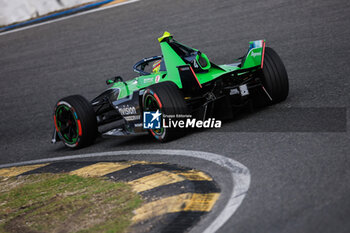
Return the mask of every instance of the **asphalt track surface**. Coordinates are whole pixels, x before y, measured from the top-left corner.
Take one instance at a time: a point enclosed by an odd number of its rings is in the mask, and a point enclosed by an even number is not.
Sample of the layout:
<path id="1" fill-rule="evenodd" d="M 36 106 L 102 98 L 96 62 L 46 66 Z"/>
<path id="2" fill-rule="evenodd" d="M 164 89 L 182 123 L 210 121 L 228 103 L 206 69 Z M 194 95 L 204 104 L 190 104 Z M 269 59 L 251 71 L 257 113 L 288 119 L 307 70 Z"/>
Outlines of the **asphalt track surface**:
<path id="1" fill-rule="evenodd" d="M 0 164 L 58 156 L 117 150 L 144 149 L 187 149 L 211 152 L 227 156 L 245 165 L 251 172 L 251 186 L 242 204 L 226 224 L 221 228 L 219 232 L 350 232 L 350 171 L 349 155 L 350 147 L 349 126 L 350 84 L 349 79 L 350 27 L 350 2 L 345 0 L 323 1 L 248 1 L 188 0 L 184 1 L 164 0 L 142 0 L 142 1 L 33 28 L 0 36 Z M 61 144 L 53 145 L 49 143 L 53 128 L 52 121 L 53 106 L 59 98 L 72 94 L 81 94 L 91 99 L 105 88 L 105 79 L 118 74 L 127 79 L 135 76 L 131 68 L 134 63 L 144 57 L 157 55 L 161 52 L 156 39 L 166 30 L 174 34 L 176 39 L 206 53 L 211 60 L 219 64 L 228 63 L 245 53 L 250 40 L 265 38 L 269 46 L 275 48 L 285 63 L 290 79 L 290 94 L 287 101 L 252 114 L 247 114 L 225 124 L 221 131 L 203 130 L 166 144 L 160 144 L 147 136 L 105 140 L 99 139 L 95 145 L 76 151 L 64 148 Z"/>

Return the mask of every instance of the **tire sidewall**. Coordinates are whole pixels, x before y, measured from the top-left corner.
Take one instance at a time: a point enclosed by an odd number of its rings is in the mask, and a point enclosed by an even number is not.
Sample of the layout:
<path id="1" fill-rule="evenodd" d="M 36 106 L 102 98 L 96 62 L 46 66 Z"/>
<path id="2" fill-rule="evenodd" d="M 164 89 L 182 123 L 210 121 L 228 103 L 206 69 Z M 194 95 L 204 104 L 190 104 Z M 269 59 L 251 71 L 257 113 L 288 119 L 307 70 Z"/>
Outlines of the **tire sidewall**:
<path id="1" fill-rule="evenodd" d="M 150 87 L 145 90 L 145 91 L 142 98 L 142 108 L 144 112 L 145 100 L 148 95 L 153 96 L 158 103 L 159 109 L 162 114 L 164 114 L 163 109 L 163 105 L 158 95 L 153 91 L 151 87 Z M 148 129 L 149 134 L 151 135 L 158 140 L 161 141 L 165 140 L 167 135 L 167 128 L 163 128 L 163 130 L 162 134 L 156 134 L 152 129 Z"/>

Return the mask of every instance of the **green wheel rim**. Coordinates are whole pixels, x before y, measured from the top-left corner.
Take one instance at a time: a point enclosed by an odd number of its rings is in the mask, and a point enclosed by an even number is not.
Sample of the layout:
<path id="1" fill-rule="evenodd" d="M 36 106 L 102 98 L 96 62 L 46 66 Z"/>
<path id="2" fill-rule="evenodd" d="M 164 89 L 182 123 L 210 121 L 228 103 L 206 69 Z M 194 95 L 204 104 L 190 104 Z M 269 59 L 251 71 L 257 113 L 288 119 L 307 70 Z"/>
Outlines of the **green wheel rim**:
<path id="1" fill-rule="evenodd" d="M 56 124 L 59 133 L 64 141 L 69 144 L 73 144 L 77 143 L 79 136 L 79 129 L 76 114 L 71 108 L 63 104 L 57 107 L 55 112 Z"/>

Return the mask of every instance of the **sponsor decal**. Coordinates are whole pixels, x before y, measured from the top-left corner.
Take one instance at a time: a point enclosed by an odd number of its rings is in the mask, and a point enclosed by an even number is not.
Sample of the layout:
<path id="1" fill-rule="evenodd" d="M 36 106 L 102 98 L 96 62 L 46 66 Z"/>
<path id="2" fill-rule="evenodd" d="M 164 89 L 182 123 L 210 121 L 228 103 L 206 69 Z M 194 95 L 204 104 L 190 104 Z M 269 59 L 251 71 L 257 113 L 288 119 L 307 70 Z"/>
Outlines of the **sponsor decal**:
<path id="1" fill-rule="evenodd" d="M 155 78 L 155 83 L 158 83 L 160 80 L 160 75 L 157 75 Z"/>
<path id="2" fill-rule="evenodd" d="M 191 69 L 188 67 L 180 67 L 179 70 L 182 71 L 187 71 Z"/>
<path id="3" fill-rule="evenodd" d="M 121 115 L 132 115 L 137 114 L 136 109 L 134 106 L 124 105 L 119 107 L 118 108 L 118 109 Z"/>
<path id="4" fill-rule="evenodd" d="M 261 54 L 261 52 L 254 53 L 254 51 L 252 51 L 251 54 L 251 56 L 255 58 L 256 56 L 260 56 Z"/>
<path id="5" fill-rule="evenodd" d="M 153 77 L 151 78 L 145 78 L 143 79 L 144 83 L 154 82 L 153 81 Z"/>
<path id="6" fill-rule="evenodd" d="M 232 89 L 230 89 L 230 93 L 228 94 L 233 95 L 239 94 L 239 90 L 236 88 Z"/>
<path id="7" fill-rule="evenodd" d="M 241 95 L 242 96 L 244 96 L 249 95 L 249 91 L 247 85 L 246 84 L 239 86 L 239 87 Z"/>
<path id="8" fill-rule="evenodd" d="M 132 115 L 130 116 L 124 116 L 124 119 L 127 121 L 131 121 L 140 120 L 141 116 L 140 118 L 140 115 Z"/>

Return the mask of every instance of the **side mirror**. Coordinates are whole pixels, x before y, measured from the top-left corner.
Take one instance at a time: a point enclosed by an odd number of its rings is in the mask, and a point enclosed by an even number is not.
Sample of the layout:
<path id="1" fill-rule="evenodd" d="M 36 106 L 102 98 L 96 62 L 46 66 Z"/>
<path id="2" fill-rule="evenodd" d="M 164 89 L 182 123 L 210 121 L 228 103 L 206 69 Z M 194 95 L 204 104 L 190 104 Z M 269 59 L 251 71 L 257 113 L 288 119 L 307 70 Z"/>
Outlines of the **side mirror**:
<path id="1" fill-rule="evenodd" d="M 114 82 L 115 81 L 111 79 L 107 79 L 106 82 L 107 85 L 113 84 Z"/>
<path id="2" fill-rule="evenodd" d="M 107 79 L 106 81 L 106 84 L 109 85 L 120 81 L 123 82 L 124 82 L 122 77 L 121 76 L 117 76 L 111 79 Z"/>
<path id="3" fill-rule="evenodd" d="M 207 54 L 201 53 L 199 50 L 198 53 L 196 57 L 197 64 L 199 64 L 200 68 L 204 70 L 207 70 L 211 68 L 211 65 L 209 60 L 207 56 L 205 55 Z"/>

